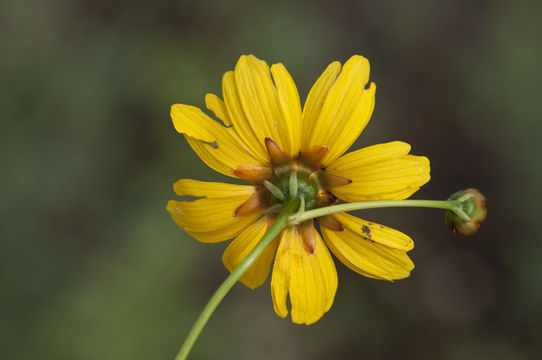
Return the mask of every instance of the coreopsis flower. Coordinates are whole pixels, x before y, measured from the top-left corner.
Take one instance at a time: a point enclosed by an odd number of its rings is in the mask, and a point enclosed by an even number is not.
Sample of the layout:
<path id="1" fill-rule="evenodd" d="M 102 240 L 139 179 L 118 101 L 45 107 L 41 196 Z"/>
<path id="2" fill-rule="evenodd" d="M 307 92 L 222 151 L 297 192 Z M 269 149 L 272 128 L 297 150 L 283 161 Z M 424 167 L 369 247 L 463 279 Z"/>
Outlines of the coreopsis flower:
<path id="1" fill-rule="evenodd" d="M 303 198 L 306 210 L 329 206 L 339 201 L 354 202 L 378 200 L 398 200 L 408 198 L 429 180 L 430 165 L 426 157 L 409 155 L 410 145 L 397 141 L 375 145 L 343 155 L 359 136 L 370 119 L 374 106 L 376 84 L 369 82 L 369 63 L 363 56 L 353 56 L 343 66 L 338 62 L 331 63 L 314 84 L 302 109 L 296 87 L 290 75 L 282 64 L 268 65 L 252 55 L 240 57 L 234 71 L 225 72 L 222 82 L 222 99 L 213 94 L 206 94 L 206 106 L 222 123 L 215 120 L 196 107 L 179 104 L 172 105 L 171 116 L 176 130 L 184 135 L 191 147 L 208 166 L 225 175 L 249 181 L 253 185 L 239 185 L 183 179 L 174 184 L 176 195 L 198 197 L 192 201 L 169 201 L 167 208 L 175 222 L 188 233 L 202 242 L 213 243 L 235 238 L 224 251 L 223 262 L 231 272 L 257 244 L 273 221 L 282 203 L 296 197 Z M 310 324 L 316 322 L 332 305 L 337 287 L 337 272 L 329 250 L 346 266 L 363 276 L 390 281 L 408 277 L 414 265 L 406 253 L 414 247 L 412 239 L 399 231 L 343 213 L 336 213 L 288 227 L 270 244 L 239 280 L 253 289 L 264 283 L 271 269 L 271 293 L 276 313 L 283 318 L 288 315 L 287 300 L 289 295 L 292 322 Z M 319 223 L 319 232 L 315 227 L 315 221 Z"/>

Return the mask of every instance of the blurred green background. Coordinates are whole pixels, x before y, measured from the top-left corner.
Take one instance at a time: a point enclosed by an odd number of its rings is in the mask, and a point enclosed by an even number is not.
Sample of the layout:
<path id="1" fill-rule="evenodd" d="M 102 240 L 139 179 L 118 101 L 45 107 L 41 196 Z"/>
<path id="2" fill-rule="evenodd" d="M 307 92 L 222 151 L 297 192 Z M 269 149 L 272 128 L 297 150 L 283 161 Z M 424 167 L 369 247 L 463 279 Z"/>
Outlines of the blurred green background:
<path id="1" fill-rule="evenodd" d="M 192 359 L 537 359 L 542 349 L 542 242 L 539 235 L 540 164 L 542 28 L 540 24 L 541 2 L 527 1 L 324 1 L 163 1 L 3 0 L 0 6 L 0 102 L 2 130 L 0 134 L 1 185 L 0 210 L 0 359 L 172 359 L 200 310 L 227 274 L 220 257 L 227 244 L 209 245 L 198 243 L 172 222 L 164 206 L 173 196 L 172 185 L 177 179 L 228 180 L 207 168 L 193 153 L 182 136 L 174 132 L 168 107 L 175 102 L 203 106 L 205 92 L 220 93 L 222 73 L 233 68 L 240 54 L 252 53 L 270 63 L 283 62 L 297 83 L 303 100 L 320 72 L 333 60 L 344 61 L 353 54 L 362 54 L 371 60 L 371 78 L 378 86 L 374 116 L 354 148 L 400 139 L 411 144 L 414 154 L 429 156 L 432 166 L 432 181 L 413 197 L 443 199 L 458 189 L 478 186 L 488 198 L 489 218 L 474 238 L 454 237 L 443 225 L 443 213 L 437 210 L 374 210 L 360 215 L 399 229 L 412 236 L 417 244 L 411 254 L 417 266 L 410 278 L 392 284 L 360 277 L 338 262 L 339 287 L 332 310 L 313 326 L 299 326 L 274 315 L 268 282 L 254 292 L 237 284 L 211 319 L 192 352 Z"/>

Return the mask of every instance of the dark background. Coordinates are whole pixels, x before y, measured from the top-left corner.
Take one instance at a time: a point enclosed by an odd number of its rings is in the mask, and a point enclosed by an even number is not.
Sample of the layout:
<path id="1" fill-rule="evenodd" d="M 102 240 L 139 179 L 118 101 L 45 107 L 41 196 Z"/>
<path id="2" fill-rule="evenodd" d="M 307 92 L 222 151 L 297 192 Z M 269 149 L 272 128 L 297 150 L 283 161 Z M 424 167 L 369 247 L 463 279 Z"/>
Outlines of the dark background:
<path id="1" fill-rule="evenodd" d="M 444 227 L 442 211 L 425 209 L 376 210 L 359 214 L 406 232 L 417 242 L 411 254 L 417 266 L 410 278 L 392 284 L 360 277 L 338 262 L 339 286 L 333 307 L 316 325 L 298 326 L 274 314 L 268 282 L 254 292 L 237 284 L 215 313 L 192 352 L 193 359 L 536 359 L 542 349 L 542 242 L 539 235 L 541 187 L 541 49 L 540 2 L 528 1 L 310 1 L 257 3 L 246 0 L 214 1 L 143 1 L 3 0 L 0 4 L 0 159 L 1 163 L 0 230 L 0 358 L 9 359 L 172 359 L 204 303 L 227 275 L 220 258 L 226 244 L 201 245 L 173 223 L 164 207 L 173 196 L 172 185 L 177 179 L 226 180 L 199 161 L 182 136 L 174 132 L 168 109 L 173 102 L 203 106 L 205 92 L 220 93 L 222 73 L 233 68 L 240 54 L 252 53 L 270 63 L 283 62 L 294 78 L 303 99 L 321 71 L 333 60 L 345 61 L 353 54 L 362 54 L 372 62 L 371 80 L 377 83 L 377 100 L 374 116 L 354 148 L 395 140 L 410 142 L 414 154 L 430 157 L 433 177 L 413 198 L 444 199 L 458 189 L 475 186 L 488 197 L 489 218 L 472 238 L 455 237 Z"/>

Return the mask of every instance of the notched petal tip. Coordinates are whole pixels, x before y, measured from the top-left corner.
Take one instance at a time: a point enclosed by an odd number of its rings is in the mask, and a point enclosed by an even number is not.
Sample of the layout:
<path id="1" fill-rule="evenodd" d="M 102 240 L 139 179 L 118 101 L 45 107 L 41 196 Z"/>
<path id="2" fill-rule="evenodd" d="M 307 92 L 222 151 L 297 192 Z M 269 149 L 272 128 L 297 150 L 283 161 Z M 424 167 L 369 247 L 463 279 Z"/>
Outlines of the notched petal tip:
<path id="1" fill-rule="evenodd" d="M 214 94 L 212 93 L 207 93 L 205 97 L 205 103 L 207 108 L 212 111 L 215 116 L 222 121 L 225 126 L 231 126 L 232 124 L 230 117 L 229 119 L 228 111 L 225 105 L 224 101 Z"/>
<path id="2" fill-rule="evenodd" d="M 370 64 L 368 59 L 363 56 L 359 55 L 353 55 L 346 61 L 343 67 L 343 71 L 348 71 L 352 67 L 360 70 L 356 70 L 364 73 L 364 78 L 362 78 L 366 81 L 364 83 L 365 85 L 368 81 L 370 70 Z"/>
<path id="3" fill-rule="evenodd" d="M 265 62 L 252 54 L 245 54 L 241 55 L 238 61 L 237 65 L 245 63 L 263 62 Z"/>
<path id="4" fill-rule="evenodd" d="M 176 205 L 180 202 L 179 201 L 173 200 L 169 200 L 166 205 L 166 210 L 171 214 L 180 215 L 184 215 L 184 212 Z"/>
<path id="5" fill-rule="evenodd" d="M 213 120 L 197 107 L 183 104 L 175 104 L 171 106 L 170 114 L 174 127 L 177 132 L 208 143 L 216 142 L 216 132 L 213 128 Z"/>

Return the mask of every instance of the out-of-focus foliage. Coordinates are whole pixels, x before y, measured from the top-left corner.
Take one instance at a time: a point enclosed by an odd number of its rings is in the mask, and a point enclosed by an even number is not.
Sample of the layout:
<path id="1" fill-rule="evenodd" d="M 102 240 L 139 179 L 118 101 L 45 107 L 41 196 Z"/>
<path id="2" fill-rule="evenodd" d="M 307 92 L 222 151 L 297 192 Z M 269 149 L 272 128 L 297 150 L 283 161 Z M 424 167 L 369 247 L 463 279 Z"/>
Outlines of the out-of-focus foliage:
<path id="1" fill-rule="evenodd" d="M 319 1 L 162 1 L 3 0 L 0 4 L 0 101 L 2 128 L 0 136 L 0 292 L 0 358 L 5 359 L 172 359 L 200 309 L 227 274 L 219 260 L 224 246 L 209 246 L 195 242 L 172 222 L 164 207 L 174 195 L 170 185 L 179 178 L 223 181 L 194 155 L 181 135 L 175 133 L 169 117 L 169 105 L 178 102 L 201 106 L 206 92 L 220 93 L 222 73 L 232 68 L 240 54 L 253 53 L 271 63 L 284 62 L 304 95 L 327 64 L 359 52 L 369 58 L 372 68 L 371 78 L 378 86 L 374 117 L 354 147 L 401 139 L 413 145 L 413 154 L 430 156 L 433 180 L 414 197 L 444 199 L 457 189 L 475 186 L 488 198 L 488 218 L 476 236 L 467 239 L 452 236 L 444 226 L 442 211 L 379 210 L 363 213 L 364 217 L 400 229 L 413 237 L 417 245 L 412 253 L 417 267 L 410 278 L 392 284 L 361 278 L 337 262 L 340 286 L 332 310 L 313 327 L 297 326 L 274 315 L 267 283 L 253 292 L 238 284 L 221 305 L 194 348 L 193 359 L 322 359 L 337 358 L 404 359 L 533 359 L 539 354 L 542 322 L 542 242 L 540 238 L 538 199 L 542 198 L 540 159 L 542 50 L 539 3 L 534 1 L 346 1 L 339 3 Z"/>

